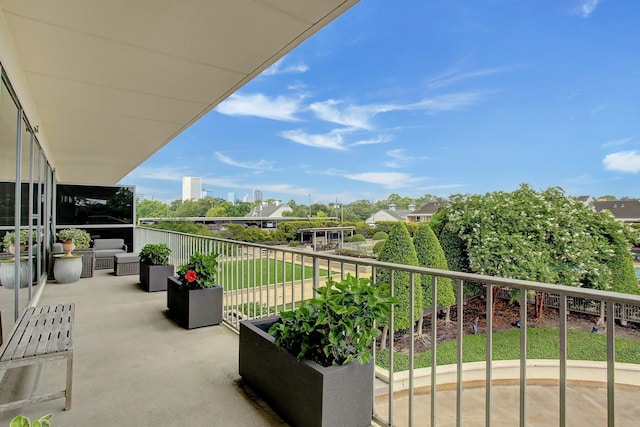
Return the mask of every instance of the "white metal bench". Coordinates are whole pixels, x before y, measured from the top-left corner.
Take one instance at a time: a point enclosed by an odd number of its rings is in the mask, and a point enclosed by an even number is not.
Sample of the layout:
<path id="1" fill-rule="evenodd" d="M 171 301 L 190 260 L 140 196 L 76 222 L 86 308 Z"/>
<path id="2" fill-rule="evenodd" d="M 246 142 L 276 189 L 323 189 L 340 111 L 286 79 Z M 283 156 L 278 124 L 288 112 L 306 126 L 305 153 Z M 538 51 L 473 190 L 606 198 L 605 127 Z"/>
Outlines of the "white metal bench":
<path id="1" fill-rule="evenodd" d="M 0 369 L 6 369 L 39 364 L 50 361 L 67 359 L 66 386 L 64 390 L 57 392 L 40 395 L 36 395 L 37 379 L 30 397 L 0 405 L 0 411 L 15 409 L 34 403 L 65 397 L 65 410 L 71 409 L 72 385 L 73 351 L 73 325 L 75 305 L 72 303 L 59 305 L 31 307 L 24 309 L 0 350 Z"/>

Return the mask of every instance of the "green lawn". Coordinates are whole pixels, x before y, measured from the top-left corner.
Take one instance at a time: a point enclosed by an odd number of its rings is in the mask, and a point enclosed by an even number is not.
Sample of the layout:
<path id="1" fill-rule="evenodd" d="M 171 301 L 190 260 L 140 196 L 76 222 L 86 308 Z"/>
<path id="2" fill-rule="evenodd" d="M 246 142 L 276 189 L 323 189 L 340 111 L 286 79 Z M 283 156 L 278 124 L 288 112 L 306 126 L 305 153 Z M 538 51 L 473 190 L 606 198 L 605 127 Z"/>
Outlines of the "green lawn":
<path id="1" fill-rule="evenodd" d="M 577 360 L 606 361 L 606 336 L 602 334 L 594 334 L 589 332 L 569 330 L 567 340 L 567 359 Z M 529 328 L 527 332 L 527 359 L 559 359 L 559 330 L 551 328 Z M 505 331 L 495 332 L 493 336 L 493 360 L 508 360 L 519 359 L 520 337 L 520 329 L 514 329 Z M 616 337 L 615 341 L 616 355 L 616 362 L 640 364 L 640 340 L 620 337 Z M 486 361 L 486 335 L 466 335 L 463 342 L 463 362 L 469 362 Z M 437 365 L 453 364 L 457 363 L 457 341 L 453 340 L 437 345 Z M 431 367 L 431 350 L 416 355 L 414 362 L 414 368 Z M 395 372 L 407 370 L 409 359 L 407 355 L 395 353 L 394 358 Z M 377 352 L 376 362 L 378 366 L 388 369 L 389 351 L 385 350 Z"/>
<path id="2" fill-rule="evenodd" d="M 249 260 L 222 262 L 219 263 L 220 272 L 231 279 L 229 283 L 232 283 L 231 289 L 245 288 L 253 286 L 263 286 L 269 284 L 288 282 L 301 280 L 303 275 L 303 270 L 302 265 L 270 259 L 260 259 L 258 260 Z M 313 277 L 313 268 L 309 266 L 304 266 L 304 279 L 310 279 Z M 328 273 L 326 269 L 320 269 L 320 277 L 326 277 Z"/>

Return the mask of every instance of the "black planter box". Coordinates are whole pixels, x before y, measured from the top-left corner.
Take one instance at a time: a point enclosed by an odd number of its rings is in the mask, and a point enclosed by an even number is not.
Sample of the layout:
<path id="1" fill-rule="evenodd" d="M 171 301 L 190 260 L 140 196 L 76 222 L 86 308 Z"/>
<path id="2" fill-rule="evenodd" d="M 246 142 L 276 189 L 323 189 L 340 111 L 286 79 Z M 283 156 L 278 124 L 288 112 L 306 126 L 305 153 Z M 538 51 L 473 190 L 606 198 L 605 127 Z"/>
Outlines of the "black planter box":
<path id="1" fill-rule="evenodd" d="M 355 361 L 343 366 L 324 367 L 312 361 L 299 361 L 285 350 L 274 346 L 275 338 L 267 333 L 269 327 L 279 319 L 278 316 L 259 319 L 240 322 L 239 364 L 239 373 L 245 383 L 249 386 L 292 426 L 303 427 L 320 427 L 338 426 L 363 427 L 371 425 L 373 405 L 373 361 L 364 366 Z"/>
<path id="2" fill-rule="evenodd" d="M 148 292 L 163 291 L 167 291 L 167 277 L 173 276 L 175 273 L 173 265 L 150 265 L 140 262 L 139 271 L 139 279 L 144 289 Z"/>
<path id="3" fill-rule="evenodd" d="M 167 279 L 167 306 L 173 319 L 181 326 L 187 329 L 190 329 L 220 324 L 222 320 L 223 290 L 221 286 L 216 286 L 209 288 L 189 290 L 180 288 L 177 277 L 170 275 Z"/>

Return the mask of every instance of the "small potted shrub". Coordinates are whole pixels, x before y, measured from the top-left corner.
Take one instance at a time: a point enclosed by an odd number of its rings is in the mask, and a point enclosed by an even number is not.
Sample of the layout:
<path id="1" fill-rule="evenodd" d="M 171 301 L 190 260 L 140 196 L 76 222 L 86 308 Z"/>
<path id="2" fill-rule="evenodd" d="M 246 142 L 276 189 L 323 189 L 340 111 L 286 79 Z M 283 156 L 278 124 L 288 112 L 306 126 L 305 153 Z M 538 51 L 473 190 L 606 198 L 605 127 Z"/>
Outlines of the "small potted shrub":
<path id="1" fill-rule="evenodd" d="M 167 278 L 167 306 L 172 317 L 182 327 L 189 329 L 220 324 L 222 320 L 223 289 L 216 284 L 218 266 L 216 253 L 206 254 L 195 252 L 189 259 L 188 263 L 179 267 L 177 276 L 171 276 Z"/>
<path id="2" fill-rule="evenodd" d="M 19 237 L 19 252 L 23 252 L 26 251 L 26 246 L 36 241 L 36 233 L 37 232 L 33 231 L 30 237 L 28 230 L 24 229 L 25 230 L 20 230 Z M 15 254 L 15 245 L 16 243 L 15 232 L 7 232 L 3 238 L 3 242 L 4 250 L 12 254 Z"/>
<path id="3" fill-rule="evenodd" d="M 141 250 L 139 254 L 140 262 L 139 275 L 140 283 L 147 292 L 162 291 L 167 291 L 167 278 L 174 275 L 174 265 L 169 264 L 169 256 L 172 250 L 164 243 L 146 244 Z"/>
<path id="4" fill-rule="evenodd" d="M 381 332 L 374 326 L 388 317 L 391 307 L 399 301 L 388 295 L 388 285 L 372 286 L 369 280 L 348 275 L 343 281 L 336 282 L 329 278 L 326 285 L 317 289 L 318 297 L 302 303 L 295 311 L 284 311 L 278 316 L 240 322 L 239 372 L 243 380 L 267 402 L 292 426 L 349 426 L 358 427 L 370 425 L 373 406 L 374 363 L 370 360 L 373 345 Z"/>
<path id="5" fill-rule="evenodd" d="M 64 229 L 59 231 L 56 235 L 58 239 L 62 242 L 65 253 L 68 255 L 75 249 L 85 249 L 89 248 L 91 240 L 89 233 L 84 230 L 80 229 Z"/>
<path id="6" fill-rule="evenodd" d="M 71 255 L 72 252 L 82 256 L 82 268 L 81 277 L 92 277 L 94 272 L 95 262 L 94 249 L 90 248 L 91 238 L 89 233 L 83 229 L 71 228 L 59 230 L 56 236 L 60 242 L 62 242 L 63 249 L 66 255 Z"/>

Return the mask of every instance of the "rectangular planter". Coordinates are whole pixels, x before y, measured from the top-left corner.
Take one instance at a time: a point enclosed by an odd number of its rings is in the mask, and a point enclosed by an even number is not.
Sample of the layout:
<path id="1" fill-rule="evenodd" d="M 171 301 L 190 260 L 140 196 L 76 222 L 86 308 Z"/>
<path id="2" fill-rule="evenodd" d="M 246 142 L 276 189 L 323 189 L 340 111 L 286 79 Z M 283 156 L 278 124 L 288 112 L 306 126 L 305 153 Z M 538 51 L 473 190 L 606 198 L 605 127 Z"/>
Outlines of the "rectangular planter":
<path id="1" fill-rule="evenodd" d="M 374 365 L 373 361 L 364 366 L 356 361 L 342 366 L 324 367 L 312 361 L 299 361 L 285 350 L 274 346 L 275 338 L 268 334 L 268 328 L 280 318 L 270 317 L 240 322 L 239 365 L 239 373 L 245 383 L 249 386 L 292 426 L 305 427 L 321 427 L 338 426 L 363 427 L 371 425 L 373 405 L 373 391 Z"/>
<path id="2" fill-rule="evenodd" d="M 209 288 L 189 290 L 180 288 L 178 278 L 170 275 L 167 279 L 167 306 L 173 319 L 181 326 L 187 329 L 189 329 L 220 324 L 222 320 L 223 291 L 222 287 L 216 286 Z"/>
<path id="3" fill-rule="evenodd" d="M 174 265 L 150 265 L 140 262 L 139 267 L 139 279 L 142 286 L 147 292 L 163 291 L 167 291 L 167 278 L 175 275 Z"/>

